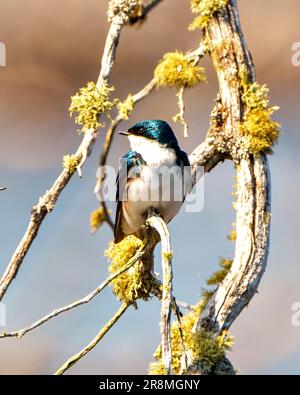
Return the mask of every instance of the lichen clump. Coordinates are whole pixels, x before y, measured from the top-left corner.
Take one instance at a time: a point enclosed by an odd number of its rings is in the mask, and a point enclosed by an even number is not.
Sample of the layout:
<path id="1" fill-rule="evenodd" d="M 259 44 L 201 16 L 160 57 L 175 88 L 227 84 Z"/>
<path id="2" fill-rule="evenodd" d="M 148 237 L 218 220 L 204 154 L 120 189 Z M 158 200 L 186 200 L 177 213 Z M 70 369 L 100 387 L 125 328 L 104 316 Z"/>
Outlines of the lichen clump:
<path id="1" fill-rule="evenodd" d="M 230 241 L 234 241 L 232 242 L 236 241 L 237 238 L 236 223 L 232 223 L 232 228 L 227 236 L 227 239 Z"/>
<path id="2" fill-rule="evenodd" d="M 108 115 L 114 105 L 114 102 L 109 100 L 110 92 L 114 90 L 114 87 L 109 87 L 106 81 L 103 81 L 101 85 L 97 86 L 94 82 L 88 82 L 86 87 L 81 88 L 78 93 L 71 97 L 71 104 L 69 108 L 70 116 L 76 113 L 75 120 L 76 124 L 82 125 L 81 132 L 84 132 L 90 129 L 96 129 L 99 127 L 103 127 L 104 123 L 99 123 L 99 115 L 104 114 Z"/>
<path id="3" fill-rule="evenodd" d="M 153 284 L 153 279 L 151 273 L 141 260 L 139 260 L 129 269 L 115 278 L 111 284 L 113 287 L 113 292 L 119 300 L 123 301 L 128 305 L 134 304 L 137 299 L 149 300 L 149 299 Z M 115 244 L 111 241 L 108 248 L 105 252 L 105 255 L 109 258 L 110 262 L 109 269 L 109 273 L 115 273 L 127 264 L 142 247 L 143 243 L 141 240 L 133 235 L 129 235 L 120 242 Z"/>
<path id="4" fill-rule="evenodd" d="M 167 375 L 167 371 L 162 361 L 158 361 L 156 362 L 152 362 L 149 364 L 148 373 L 150 375 Z"/>
<path id="5" fill-rule="evenodd" d="M 90 216 L 90 224 L 91 230 L 93 233 L 101 227 L 102 225 L 106 220 L 106 216 L 103 207 L 99 207 L 99 208 L 93 211 L 92 212 Z"/>
<path id="6" fill-rule="evenodd" d="M 213 17 L 216 12 L 220 12 L 224 9 L 228 2 L 228 0 L 190 0 L 191 7 L 192 13 L 199 14 L 190 25 L 188 30 L 194 30 L 199 28 L 202 29 L 206 28 L 209 22 Z"/>
<path id="7" fill-rule="evenodd" d="M 270 107 L 268 94 L 269 90 L 266 85 L 261 85 L 257 82 L 251 83 L 248 82 L 246 69 L 240 73 L 241 85 L 241 98 L 244 105 L 244 114 L 243 121 L 240 125 L 240 132 L 242 135 L 247 137 L 246 149 L 253 153 L 263 152 L 272 153 L 271 147 L 278 141 L 280 124 L 270 118 L 272 114 L 280 108 L 276 106 Z"/>
<path id="8" fill-rule="evenodd" d="M 67 173 L 74 173 L 76 170 L 77 166 L 79 162 L 75 155 L 74 154 L 72 155 L 67 155 L 63 156 L 62 164 L 64 168 L 69 172 Z"/>
<path id="9" fill-rule="evenodd" d="M 118 15 L 122 17 L 124 23 L 128 23 L 133 18 L 137 18 L 142 16 L 143 7 L 142 6 L 142 0 L 110 0 L 108 6 L 107 17 L 108 15 L 108 21 L 110 22 Z"/>
<path id="10" fill-rule="evenodd" d="M 209 373 L 220 360 L 225 357 L 226 351 L 232 347 L 233 339 L 225 330 L 221 335 L 217 336 L 210 332 L 204 330 L 193 332 L 193 328 L 201 312 L 206 305 L 202 302 L 192 309 L 192 311 L 182 317 L 181 324 L 183 335 L 183 339 L 186 351 L 189 358 L 201 365 L 201 369 L 205 372 Z M 171 328 L 171 334 L 172 362 L 171 364 L 172 370 L 175 374 L 180 374 L 182 373 L 181 369 L 184 352 L 182 345 L 178 321 L 172 323 Z M 162 364 L 162 353 L 161 346 L 159 346 L 154 355 L 157 361 L 150 364 L 149 367 L 149 374 L 155 375 L 164 374 L 164 368 Z"/>
<path id="11" fill-rule="evenodd" d="M 170 262 L 172 260 L 173 256 L 173 252 L 171 251 L 169 252 L 163 252 L 163 256 L 166 261 Z"/>
<path id="12" fill-rule="evenodd" d="M 230 269 L 232 265 L 232 259 L 226 259 L 221 257 L 219 261 L 220 269 L 212 274 L 208 279 L 207 281 L 207 285 L 218 285 L 224 280 Z"/>
<path id="13" fill-rule="evenodd" d="M 180 88 L 183 87 L 190 88 L 196 85 L 201 82 L 206 82 L 205 69 L 201 67 L 193 65 L 191 61 L 186 54 L 177 51 L 170 53 L 166 53 L 163 58 L 160 62 L 155 69 L 154 74 L 158 86 L 167 86 Z"/>
<path id="14" fill-rule="evenodd" d="M 133 97 L 130 93 L 125 100 L 125 101 L 117 103 L 117 107 L 119 114 L 120 117 L 124 120 L 128 120 L 134 108 L 134 102 Z"/>

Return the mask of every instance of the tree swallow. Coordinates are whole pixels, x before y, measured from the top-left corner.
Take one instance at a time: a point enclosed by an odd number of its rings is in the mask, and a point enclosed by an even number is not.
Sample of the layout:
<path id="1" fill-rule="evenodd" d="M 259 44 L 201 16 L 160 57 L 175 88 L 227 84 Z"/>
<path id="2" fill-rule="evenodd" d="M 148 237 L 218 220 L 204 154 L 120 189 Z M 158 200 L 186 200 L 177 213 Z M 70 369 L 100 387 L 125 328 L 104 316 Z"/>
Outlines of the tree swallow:
<path id="1" fill-rule="evenodd" d="M 117 206 L 114 233 L 115 244 L 119 242 L 129 234 L 135 234 L 145 222 L 150 208 L 160 214 L 167 224 L 179 211 L 187 194 L 190 192 L 192 184 L 190 164 L 187 154 L 180 149 L 176 138 L 171 128 L 164 120 L 146 120 L 137 123 L 126 131 L 119 134 L 127 135 L 132 149 L 120 159 L 120 165 L 117 180 L 117 192 L 116 196 Z"/>

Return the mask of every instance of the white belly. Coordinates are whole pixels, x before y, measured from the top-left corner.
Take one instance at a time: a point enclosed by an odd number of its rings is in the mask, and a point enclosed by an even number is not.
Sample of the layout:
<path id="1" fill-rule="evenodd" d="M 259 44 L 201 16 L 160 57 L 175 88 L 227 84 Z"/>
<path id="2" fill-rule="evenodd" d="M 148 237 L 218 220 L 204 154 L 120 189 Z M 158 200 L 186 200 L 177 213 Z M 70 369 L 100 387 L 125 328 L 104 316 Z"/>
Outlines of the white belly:
<path id="1" fill-rule="evenodd" d="M 188 186 L 191 182 L 190 175 L 183 177 L 182 171 L 179 166 L 175 166 L 173 161 L 162 166 L 143 167 L 139 177 L 130 181 L 127 190 L 127 200 L 123 201 L 123 214 L 122 229 L 125 234 L 131 234 L 136 232 L 147 219 L 149 209 L 154 209 L 161 215 L 167 224 L 177 214 L 181 207 L 185 197 L 188 192 Z"/>

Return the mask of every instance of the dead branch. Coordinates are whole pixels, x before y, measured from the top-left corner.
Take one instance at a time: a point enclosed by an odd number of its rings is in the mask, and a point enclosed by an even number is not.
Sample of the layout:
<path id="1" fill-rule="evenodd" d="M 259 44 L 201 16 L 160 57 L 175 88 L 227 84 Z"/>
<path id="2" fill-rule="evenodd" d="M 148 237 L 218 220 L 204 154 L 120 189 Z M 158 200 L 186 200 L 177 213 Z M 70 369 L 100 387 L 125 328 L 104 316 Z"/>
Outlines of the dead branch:
<path id="1" fill-rule="evenodd" d="M 25 257 L 38 233 L 40 227 L 47 214 L 52 211 L 63 189 L 66 187 L 73 175 L 64 169 L 51 187 L 39 200 L 38 204 L 33 207 L 29 223 L 24 235 L 13 255 L 0 281 L 0 301 L 1 301 L 9 286 L 17 274 L 20 267 Z M 120 12 L 113 19 L 108 32 L 101 63 L 101 68 L 97 84 L 99 87 L 103 81 L 109 81 L 113 66 L 121 32 L 122 29 L 127 22 L 127 16 Z M 83 139 L 74 156 L 75 160 L 79 163 L 78 168 L 79 175 L 81 175 L 81 168 L 87 158 L 90 154 L 97 137 L 97 130 L 90 129 L 86 131 Z"/>
<path id="2" fill-rule="evenodd" d="M 130 19 L 130 24 L 134 24 L 139 21 L 143 21 L 146 17 L 149 12 L 159 4 L 162 0 L 150 0 L 143 3 L 146 3 L 142 5 L 142 9 L 140 15 L 138 15 Z"/>
<path id="3" fill-rule="evenodd" d="M 104 336 L 111 328 L 121 317 L 125 312 L 128 308 L 129 306 L 124 303 L 123 303 L 116 313 L 105 325 L 89 344 L 79 352 L 67 360 L 55 373 L 55 375 L 61 375 L 67 370 L 70 368 L 97 345 Z"/>
<path id="4" fill-rule="evenodd" d="M 220 93 L 222 105 L 227 107 L 229 115 L 226 120 L 224 133 L 231 134 L 232 138 L 230 155 L 237 165 L 237 182 L 238 186 L 236 208 L 237 212 L 236 225 L 237 237 L 234 262 L 229 273 L 208 305 L 198 322 L 198 327 L 204 325 L 219 333 L 224 329 L 229 327 L 255 294 L 266 265 L 269 247 L 270 213 L 270 181 L 267 158 L 265 154 L 249 155 L 244 155 L 240 144 L 239 123 L 243 109 L 240 104 L 240 94 L 238 86 L 232 77 L 238 78 L 238 73 L 245 64 L 251 81 L 255 81 L 254 67 L 251 60 L 251 56 L 247 48 L 242 33 L 238 14 L 236 0 L 230 0 L 224 16 L 216 16 L 208 28 L 208 33 L 213 44 L 213 48 L 218 48 L 222 46 L 224 53 L 221 61 L 213 52 L 212 56 L 220 84 Z"/>
<path id="5" fill-rule="evenodd" d="M 211 54 L 219 82 L 220 94 L 220 106 L 227 117 L 222 119 L 224 129 L 221 136 L 215 136 L 220 147 L 223 139 L 223 150 L 235 162 L 237 169 L 237 179 L 236 226 L 237 236 L 234 260 L 230 271 L 213 296 L 200 316 L 194 330 L 200 330 L 204 328 L 217 334 L 230 327 L 234 321 L 255 294 L 266 266 L 269 247 L 270 215 L 270 180 L 267 157 L 263 152 L 255 155 L 244 153 L 239 128 L 239 122 L 243 115 L 243 108 L 239 88 L 239 74 L 243 67 L 247 68 L 249 82 L 255 81 L 255 74 L 252 59 L 242 34 L 236 0 L 230 0 L 223 15 L 217 14 L 210 23 L 207 29 L 207 34 L 211 43 Z M 190 368 L 195 368 L 195 361 L 190 361 Z M 201 370 L 196 372 L 201 374 Z"/>
<path id="6" fill-rule="evenodd" d="M 25 334 L 42 325 L 51 319 L 61 314 L 84 304 L 88 303 L 95 297 L 105 288 L 117 277 L 132 267 L 138 260 L 142 258 L 148 245 L 146 241 L 145 243 L 127 263 L 120 269 L 106 278 L 98 287 L 83 298 L 65 306 L 55 309 L 47 315 L 22 329 L 12 332 L 4 332 L 0 334 L 0 338 L 15 337 L 22 338 Z"/>
<path id="7" fill-rule="evenodd" d="M 152 215 L 147 219 L 146 224 L 150 226 L 157 231 L 160 236 L 161 243 L 162 257 L 163 281 L 162 295 L 161 316 L 162 358 L 167 374 L 171 374 L 171 363 L 172 357 L 170 332 L 171 314 L 172 292 L 172 280 L 173 276 L 172 269 L 172 253 L 170 243 L 170 235 L 167 226 L 161 217 L 156 215 Z"/>

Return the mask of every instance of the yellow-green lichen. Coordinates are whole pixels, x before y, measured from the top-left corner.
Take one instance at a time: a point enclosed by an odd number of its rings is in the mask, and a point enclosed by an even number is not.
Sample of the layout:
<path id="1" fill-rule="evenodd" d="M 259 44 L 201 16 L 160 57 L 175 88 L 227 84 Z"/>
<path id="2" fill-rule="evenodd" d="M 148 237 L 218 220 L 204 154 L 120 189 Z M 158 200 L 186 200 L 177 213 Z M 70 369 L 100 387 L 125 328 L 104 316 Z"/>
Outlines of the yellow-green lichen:
<path id="1" fill-rule="evenodd" d="M 152 362 L 149 364 L 148 373 L 150 375 L 167 375 L 167 371 L 164 365 L 161 361 L 156 361 L 158 362 Z"/>
<path id="2" fill-rule="evenodd" d="M 128 23 L 131 19 L 138 18 L 142 16 L 143 8 L 143 3 L 142 5 L 143 0 L 110 0 L 108 6 L 107 14 L 108 18 L 109 23 L 110 22 L 118 15 L 122 17 L 124 23 Z"/>
<path id="3" fill-rule="evenodd" d="M 84 132 L 90 129 L 96 129 L 99 127 L 103 127 L 105 123 L 100 123 L 99 120 L 100 115 L 104 114 L 108 115 L 115 103 L 109 100 L 110 92 L 114 90 L 114 87 L 109 87 L 106 81 L 103 81 L 101 85 L 97 86 L 94 82 L 88 82 L 87 86 L 80 89 L 78 93 L 71 97 L 71 104 L 69 108 L 70 116 L 76 113 L 75 120 L 76 124 L 82 125 L 81 131 Z"/>
<path id="4" fill-rule="evenodd" d="M 73 173 L 75 172 L 77 167 L 79 163 L 79 162 L 75 155 L 74 154 L 72 155 L 67 155 L 63 156 L 62 164 L 64 168 L 69 172 L 67 173 Z"/>
<path id="5" fill-rule="evenodd" d="M 270 224 L 272 213 L 268 211 L 266 211 L 265 214 L 265 224 L 268 225 Z"/>
<path id="6" fill-rule="evenodd" d="M 240 133 L 247 138 L 246 141 L 246 149 L 252 153 L 264 152 L 271 153 L 272 146 L 278 141 L 280 124 L 270 118 L 272 114 L 280 108 L 276 106 L 270 107 L 268 94 L 269 90 L 266 85 L 261 85 L 256 82 L 252 83 L 248 82 L 246 69 L 245 69 L 240 73 L 241 87 L 241 98 L 244 105 L 244 114 L 243 121 L 240 125 Z"/>
<path id="7" fill-rule="evenodd" d="M 153 284 L 153 279 L 149 269 L 145 266 L 141 260 L 139 260 L 129 269 L 114 279 L 111 283 L 114 293 L 118 299 L 124 302 L 128 305 L 135 303 L 137 299 L 149 300 L 150 294 Z M 110 242 L 108 249 L 105 251 L 105 255 L 109 258 L 110 264 L 108 269 L 111 274 L 116 272 L 126 265 L 129 261 L 137 252 L 143 246 L 143 242 L 138 238 L 133 235 L 129 235 L 117 244 Z"/>
<path id="8" fill-rule="evenodd" d="M 236 241 L 237 236 L 236 225 L 235 223 L 232 223 L 232 228 L 227 236 L 227 239 L 230 241 Z"/>
<path id="9" fill-rule="evenodd" d="M 228 0 L 190 0 L 191 7 L 192 13 L 199 14 L 189 26 L 189 30 L 194 30 L 199 28 L 202 29 L 206 28 L 209 22 L 213 17 L 216 12 L 220 12 L 224 9 L 228 2 Z"/>
<path id="10" fill-rule="evenodd" d="M 177 51 L 170 53 L 166 53 L 155 69 L 154 74 L 158 86 L 166 86 L 175 87 L 179 88 L 184 87 L 190 88 L 198 84 L 198 83 L 206 81 L 205 70 L 204 68 L 194 65 L 187 55 Z"/>
<path id="11" fill-rule="evenodd" d="M 220 269 L 212 274 L 208 279 L 207 281 L 207 285 L 218 285 L 224 280 L 230 269 L 232 265 L 232 259 L 226 259 L 221 257 L 219 261 Z"/>
<path id="12" fill-rule="evenodd" d="M 106 220 L 106 216 L 103 207 L 99 207 L 99 208 L 91 212 L 90 217 L 90 223 L 91 231 L 94 232 L 99 229 Z"/>
<path id="13" fill-rule="evenodd" d="M 124 102 L 119 102 L 117 103 L 117 107 L 119 114 L 120 117 L 124 120 L 128 120 L 134 108 L 134 102 L 133 97 L 130 93 L 125 100 Z"/>
<path id="14" fill-rule="evenodd" d="M 166 261 L 171 261 L 173 256 L 173 252 L 171 251 L 169 252 L 163 252 L 163 256 Z"/>
<path id="15" fill-rule="evenodd" d="M 172 322 L 170 334 L 171 338 L 172 358 L 171 366 L 172 370 L 175 374 L 182 374 L 182 363 L 184 355 L 183 345 L 189 359 L 190 359 L 200 366 L 203 374 L 210 374 L 213 370 L 224 358 L 226 351 L 232 347 L 233 343 L 233 338 L 226 330 L 217 336 L 212 332 L 202 329 L 198 331 L 193 330 L 198 319 L 213 295 L 218 285 L 222 282 L 228 273 L 232 264 L 232 259 L 220 258 L 220 269 L 214 273 L 207 281 L 207 284 L 215 286 L 213 289 L 203 289 L 201 293 L 201 297 L 200 301 L 197 305 L 193 306 L 191 311 L 184 315 L 181 319 L 181 327 L 183 339 L 183 344 L 180 332 L 180 325 L 178 321 Z M 165 369 L 162 360 L 162 350 L 160 345 L 157 349 L 154 354 L 156 361 L 151 363 L 148 370 L 150 375 L 156 375 L 165 374 Z"/>
<path id="16" fill-rule="evenodd" d="M 204 330 L 193 332 L 193 328 L 200 314 L 204 307 L 204 303 L 200 302 L 193 310 L 185 315 L 181 319 L 181 326 L 183 334 L 183 339 L 185 348 L 189 355 L 198 363 L 200 363 L 205 372 L 210 372 L 216 363 L 225 357 L 225 352 L 233 345 L 233 339 L 227 332 L 223 332 L 220 336 L 216 336 L 212 333 Z M 184 354 L 183 346 L 182 345 L 178 321 L 172 323 L 170 335 L 171 335 L 172 361 L 171 365 L 173 373 L 180 374 L 181 372 L 182 358 Z M 158 363 L 150 364 L 149 370 L 149 374 L 159 374 L 162 370 L 162 353 L 161 346 L 159 346 L 154 355 Z"/>

